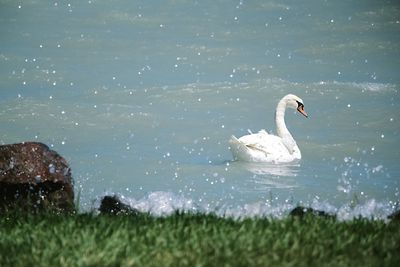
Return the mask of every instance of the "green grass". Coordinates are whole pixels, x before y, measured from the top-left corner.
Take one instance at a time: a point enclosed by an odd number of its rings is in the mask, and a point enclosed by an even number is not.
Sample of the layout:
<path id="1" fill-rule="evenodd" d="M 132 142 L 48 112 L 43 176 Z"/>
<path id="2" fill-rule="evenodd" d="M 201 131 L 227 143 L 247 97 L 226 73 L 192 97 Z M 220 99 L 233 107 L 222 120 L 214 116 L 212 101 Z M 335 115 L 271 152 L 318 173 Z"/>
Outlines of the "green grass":
<path id="1" fill-rule="evenodd" d="M 268 219 L 256 219 L 234 220 L 211 215 L 191 214 L 177 214 L 163 218 L 156 218 L 148 215 L 130 216 L 112 216 L 83 214 L 58 216 L 54 215 L 34 215 L 2 214 L 0 221 L 0 266 L 400 266 L 400 224 L 361 219 L 343 222 L 311 216 L 301 219 L 291 217 L 282 220 Z"/>

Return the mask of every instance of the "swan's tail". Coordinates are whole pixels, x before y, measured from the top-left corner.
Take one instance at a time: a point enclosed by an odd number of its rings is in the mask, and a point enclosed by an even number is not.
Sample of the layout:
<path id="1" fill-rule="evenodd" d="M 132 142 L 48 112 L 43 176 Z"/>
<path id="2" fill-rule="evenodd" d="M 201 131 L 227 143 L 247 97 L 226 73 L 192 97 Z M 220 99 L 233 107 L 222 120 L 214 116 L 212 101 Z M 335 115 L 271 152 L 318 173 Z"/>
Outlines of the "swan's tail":
<path id="1" fill-rule="evenodd" d="M 229 147 L 233 156 L 234 160 L 248 161 L 252 161 L 252 158 L 249 152 L 249 148 L 242 142 L 234 136 L 232 135 L 229 141 Z"/>

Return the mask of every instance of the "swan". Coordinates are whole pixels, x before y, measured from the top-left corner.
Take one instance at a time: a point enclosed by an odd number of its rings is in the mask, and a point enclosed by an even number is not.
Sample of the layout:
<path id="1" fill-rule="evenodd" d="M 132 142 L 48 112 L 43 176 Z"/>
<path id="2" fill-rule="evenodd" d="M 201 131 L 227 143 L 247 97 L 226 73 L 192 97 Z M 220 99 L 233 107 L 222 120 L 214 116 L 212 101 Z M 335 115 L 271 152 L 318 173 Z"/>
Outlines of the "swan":
<path id="1" fill-rule="evenodd" d="M 295 141 L 286 126 L 284 118 L 286 108 L 292 108 L 296 110 L 307 118 L 308 116 L 304 109 L 304 102 L 297 96 L 292 94 L 288 94 L 279 101 L 276 108 L 275 119 L 277 132 L 277 136 L 268 133 L 264 130 L 259 131 L 258 133 L 246 135 L 239 138 L 236 138 L 233 134 L 229 142 L 229 147 L 233 155 L 234 160 L 250 162 L 286 163 L 301 159 L 301 153 Z"/>

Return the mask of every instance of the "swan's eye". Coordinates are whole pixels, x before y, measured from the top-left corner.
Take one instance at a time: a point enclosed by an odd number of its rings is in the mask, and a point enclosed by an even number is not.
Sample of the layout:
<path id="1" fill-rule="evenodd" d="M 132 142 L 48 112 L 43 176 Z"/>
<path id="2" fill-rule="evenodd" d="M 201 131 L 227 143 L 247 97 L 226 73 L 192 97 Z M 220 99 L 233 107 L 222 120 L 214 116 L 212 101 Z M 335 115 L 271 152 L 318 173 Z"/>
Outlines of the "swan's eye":
<path id="1" fill-rule="evenodd" d="M 304 108 L 304 104 L 296 100 L 297 104 L 298 104 L 298 108 Z"/>

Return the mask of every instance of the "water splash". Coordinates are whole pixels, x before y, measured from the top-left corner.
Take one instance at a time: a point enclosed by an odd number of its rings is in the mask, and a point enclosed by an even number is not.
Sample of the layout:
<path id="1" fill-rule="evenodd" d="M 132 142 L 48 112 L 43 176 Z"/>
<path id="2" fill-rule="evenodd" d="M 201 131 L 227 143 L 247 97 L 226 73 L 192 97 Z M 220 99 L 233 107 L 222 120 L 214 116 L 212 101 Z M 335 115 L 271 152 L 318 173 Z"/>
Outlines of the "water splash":
<path id="1" fill-rule="evenodd" d="M 223 205 L 219 207 L 206 204 L 194 200 L 171 192 L 159 191 L 149 193 L 142 198 L 137 200 L 133 198 L 126 197 L 117 193 L 118 198 L 125 204 L 141 212 L 148 213 L 157 217 L 170 215 L 178 211 L 183 212 L 197 212 L 207 214 L 214 214 L 221 217 L 228 217 L 237 219 L 248 218 L 268 218 L 281 219 L 286 217 L 296 206 L 291 198 L 278 203 L 271 201 L 260 201 L 239 205 Z M 388 215 L 398 209 L 398 204 L 390 201 L 386 202 L 380 202 L 374 199 L 369 199 L 362 203 L 357 204 L 352 201 L 340 206 L 336 206 L 326 201 L 322 201 L 315 197 L 312 202 L 304 205 L 313 209 L 335 215 L 339 221 L 345 221 L 357 218 L 363 218 L 377 220 L 386 220 Z M 93 208 L 97 210 L 100 205 L 100 201 L 104 195 L 98 198 Z M 107 192 L 105 195 L 111 195 Z"/>

